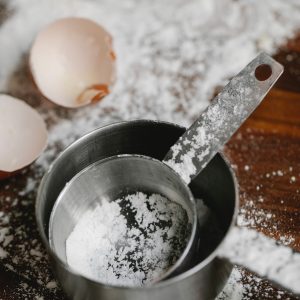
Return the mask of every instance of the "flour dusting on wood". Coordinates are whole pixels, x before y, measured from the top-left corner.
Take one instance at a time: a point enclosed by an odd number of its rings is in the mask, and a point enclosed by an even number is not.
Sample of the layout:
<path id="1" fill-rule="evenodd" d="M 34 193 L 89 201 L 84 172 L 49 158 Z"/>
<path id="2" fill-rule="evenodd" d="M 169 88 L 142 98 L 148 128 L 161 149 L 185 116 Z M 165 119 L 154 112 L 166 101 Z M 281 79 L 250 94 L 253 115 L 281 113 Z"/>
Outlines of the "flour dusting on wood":
<path id="1" fill-rule="evenodd" d="M 0 76 L 0 91 L 22 98 L 40 111 L 49 125 L 50 133 L 50 144 L 45 152 L 36 163 L 17 177 L 0 183 L 0 228 L 5 229 L 0 247 L 1 262 L 6 268 L 23 276 L 26 283 L 20 285 L 15 293 L 15 298 L 23 296 L 32 299 L 36 298 L 63 299 L 58 289 L 47 289 L 47 284 L 53 280 L 47 256 L 38 235 L 34 218 L 34 204 L 37 187 L 42 175 L 56 156 L 59 151 L 83 134 L 100 126 L 116 121 L 143 118 L 157 119 L 174 122 L 187 126 L 206 108 L 217 87 L 222 86 L 262 49 L 271 54 L 300 27 L 299 11 L 300 5 L 298 1 L 265 0 L 241 1 L 227 0 L 223 1 L 209 0 L 188 1 L 184 0 L 144 1 L 127 0 L 97 1 L 71 1 L 29 0 L 12 0 L 5 2 L 9 13 L 7 17 L 1 13 L 5 17 L 0 28 L 0 57 L 1 61 Z M 58 18 L 70 15 L 88 17 L 103 25 L 112 34 L 117 57 L 118 76 L 116 84 L 111 94 L 100 103 L 77 111 L 61 109 L 44 100 L 33 84 L 27 66 L 27 54 L 34 37 L 43 26 Z M 26 288 L 27 282 L 36 285 L 36 296 Z"/>

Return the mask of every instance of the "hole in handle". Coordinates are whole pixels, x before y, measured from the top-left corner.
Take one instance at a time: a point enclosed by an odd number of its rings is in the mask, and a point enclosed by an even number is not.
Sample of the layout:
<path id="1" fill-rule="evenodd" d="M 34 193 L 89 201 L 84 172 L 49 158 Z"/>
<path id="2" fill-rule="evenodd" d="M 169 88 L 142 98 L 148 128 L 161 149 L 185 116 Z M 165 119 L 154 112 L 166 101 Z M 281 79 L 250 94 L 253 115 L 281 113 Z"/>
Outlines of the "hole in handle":
<path id="1" fill-rule="evenodd" d="M 255 75 L 256 79 L 260 81 L 264 81 L 271 77 L 272 73 L 272 69 L 270 65 L 266 64 L 261 64 L 263 65 L 259 65 L 255 70 Z"/>

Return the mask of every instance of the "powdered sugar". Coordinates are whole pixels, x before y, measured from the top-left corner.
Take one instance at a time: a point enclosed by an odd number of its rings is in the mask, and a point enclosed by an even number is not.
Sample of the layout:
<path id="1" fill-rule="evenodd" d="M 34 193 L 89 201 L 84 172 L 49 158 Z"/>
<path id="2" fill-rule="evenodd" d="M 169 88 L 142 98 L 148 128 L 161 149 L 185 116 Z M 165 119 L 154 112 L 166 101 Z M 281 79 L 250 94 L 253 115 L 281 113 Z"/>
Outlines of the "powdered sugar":
<path id="1" fill-rule="evenodd" d="M 97 207 L 83 215 L 66 241 L 66 252 L 68 264 L 78 272 L 88 277 L 106 284 L 125 286 L 141 286 L 150 284 L 162 276 L 174 264 L 181 254 L 187 242 L 186 238 L 189 236 L 190 227 L 187 214 L 183 207 L 157 194 L 148 195 L 138 192 L 108 203 L 105 199 Z"/>

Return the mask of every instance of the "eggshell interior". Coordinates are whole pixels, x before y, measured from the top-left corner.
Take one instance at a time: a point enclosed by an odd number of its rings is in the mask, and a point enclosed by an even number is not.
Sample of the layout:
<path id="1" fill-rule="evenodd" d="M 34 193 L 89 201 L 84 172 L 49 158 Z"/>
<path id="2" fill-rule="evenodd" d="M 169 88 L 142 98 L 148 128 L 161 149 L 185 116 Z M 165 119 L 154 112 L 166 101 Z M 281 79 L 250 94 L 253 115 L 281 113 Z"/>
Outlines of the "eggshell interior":
<path id="1" fill-rule="evenodd" d="M 115 56 L 112 47 L 112 38 L 103 28 L 96 23 L 90 20 L 82 18 L 65 18 L 57 21 L 49 25 L 39 33 L 32 47 L 30 55 L 30 67 L 35 81 L 42 94 L 50 100 L 62 106 L 69 107 L 77 107 L 82 106 L 94 101 L 98 101 L 110 92 L 110 88 L 115 79 Z"/>
<path id="2" fill-rule="evenodd" d="M 10 174 L 5 174 L 21 169 L 34 161 L 46 147 L 47 141 L 47 131 L 45 123 L 39 114 L 32 108 L 23 101 L 7 95 L 0 94 L 0 171 L 2 179 Z"/>

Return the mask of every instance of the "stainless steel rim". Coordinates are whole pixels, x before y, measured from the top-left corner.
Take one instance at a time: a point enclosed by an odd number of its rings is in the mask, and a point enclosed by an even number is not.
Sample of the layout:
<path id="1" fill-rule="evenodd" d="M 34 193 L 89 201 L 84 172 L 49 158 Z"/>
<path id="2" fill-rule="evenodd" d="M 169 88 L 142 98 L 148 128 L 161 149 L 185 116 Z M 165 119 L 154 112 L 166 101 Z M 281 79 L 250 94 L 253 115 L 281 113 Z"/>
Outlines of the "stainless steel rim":
<path id="1" fill-rule="evenodd" d="M 182 264 L 184 259 L 190 252 L 194 242 L 196 236 L 197 226 L 197 213 L 195 200 L 193 195 L 190 189 L 177 173 L 170 167 L 162 162 L 154 158 L 148 156 L 135 154 L 124 154 L 120 155 L 116 155 L 93 163 L 88 166 L 75 175 L 68 183 L 68 186 L 78 179 L 83 174 L 89 169 L 95 166 L 100 163 L 104 163 L 108 161 L 117 159 L 121 159 L 125 157 L 135 157 L 153 161 L 161 165 L 161 164 L 176 176 L 185 188 L 189 196 L 189 200 L 193 203 L 192 219 L 192 230 L 189 237 L 188 242 L 186 245 L 185 249 L 182 253 L 179 258 L 173 266 L 168 269 L 168 271 L 154 281 L 154 282 L 162 280 L 168 277 Z M 55 210 L 61 201 L 63 195 L 66 191 L 67 186 L 61 191 L 61 192 L 54 205 L 51 211 L 55 211 Z M 52 234 L 50 230 L 51 226 L 49 226 L 49 240 L 48 240 L 50 248 L 55 254 Z M 63 262 L 62 263 L 72 270 L 72 272 L 77 274 L 78 273 L 69 266 Z M 51 214 L 49 224 L 51 225 L 53 222 L 53 214 Z M 94 280 L 86 276 L 83 276 L 93 281 Z M 95 282 L 102 283 L 97 281 Z"/>
<path id="2" fill-rule="evenodd" d="M 138 124 L 154 124 L 171 125 L 180 129 L 185 129 L 185 128 L 176 124 L 168 122 L 152 120 L 145 120 L 139 119 L 137 120 L 117 122 L 96 129 L 78 139 L 61 152 L 55 160 L 50 166 L 48 170 L 43 177 L 38 189 L 35 207 L 36 217 L 39 232 L 43 242 L 49 254 L 67 271 L 92 283 L 100 285 L 103 289 L 114 289 L 125 290 L 129 289 L 138 290 L 150 290 L 156 288 L 164 287 L 182 280 L 196 273 L 210 263 L 218 254 L 218 250 L 221 246 L 228 233 L 232 228 L 234 226 L 238 211 L 239 203 L 239 193 L 238 182 L 235 173 L 227 159 L 225 157 L 223 153 L 220 153 L 229 170 L 233 180 L 235 188 L 235 198 L 234 213 L 229 227 L 221 242 L 213 252 L 201 262 L 187 271 L 169 279 L 162 281 L 150 286 L 140 287 L 134 287 L 134 288 L 110 285 L 103 284 L 93 280 L 89 279 L 74 271 L 60 259 L 52 249 L 46 236 L 41 218 L 39 215 L 39 209 L 41 196 L 44 184 L 51 174 L 52 167 L 65 155 L 79 143 L 80 143 L 101 131 L 120 126 L 125 123 Z"/>

